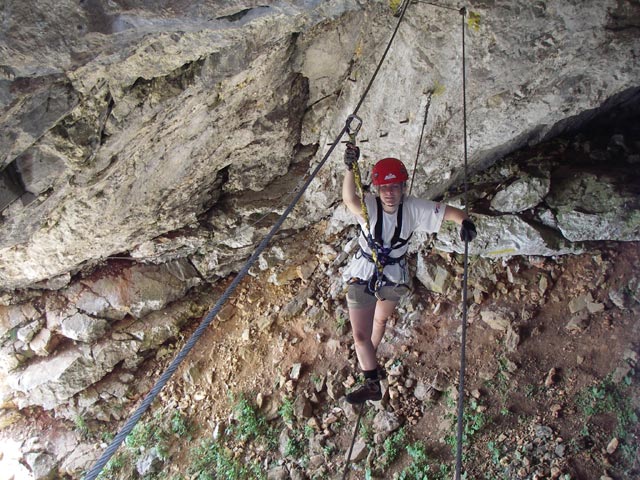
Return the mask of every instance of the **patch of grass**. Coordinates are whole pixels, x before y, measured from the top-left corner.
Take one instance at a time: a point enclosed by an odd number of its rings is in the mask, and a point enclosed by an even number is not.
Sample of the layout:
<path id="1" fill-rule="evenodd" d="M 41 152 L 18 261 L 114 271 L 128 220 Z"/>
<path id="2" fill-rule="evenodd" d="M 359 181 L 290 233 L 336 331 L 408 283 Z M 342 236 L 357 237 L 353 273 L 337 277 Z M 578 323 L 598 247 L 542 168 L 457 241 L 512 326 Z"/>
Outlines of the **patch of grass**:
<path id="1" fill-rule="evenodd" d="M 81 415 L 76 415 L 74 418 L 74 422 L 76 430 L 80 433 L 83 438 L 88 438 L 90 435 L 90 430 L 86 421 Z"/>
<path id="2" fill-rule="evenodd" d="M 112 457 L 106 464 L 100 473 L 97 478 L 100 479 L 111 479 L 118 473 L 122 470 L 125 464 L 125 455 L 122 453 L 118 453 Z"/>
<path id="3" fill-rule="evenodd" d="M 437 97 L 442 95 L 445 93 L 446 89 L 444 85 L 438 81 L 436 81 L 432 89 L 432 95 Z"/>
<path id="4" fill-rule="evenodd" d="M 469 11 L 469 16 L 467 21 L 469 28 L 477 32 L 480 28 L 481 20 L 481 18 L 479 14 L 475 12 Z"/>
<path id="5" fill-rule="evenodd" d="M 229 449 L 213 440 L 206 440 L 190 451 L 190 464 L 187 470 L 188 475 L 197 480 L 211 480 L 224 478 L 226 480 L 233 480 L 266 479 L 266 475 L 261 470 L 260 466 L 257 464 L 234 458 L 233 452 Z"/>
<path id="6" fill-rule="evenodd" d="M 348 324 L 348 318 L 342 315 L 341 315 L 336 318 L 336 329 L 339 334 L 341 334 L 345 331 Z"/>
<path id="7" fill-rule="evenodd" d="M 191 435 L 193 428 L 189 421 L 179 410 L 175 410 L 171 417 L 171 432 L 180 437 L 184 437 L 191 441 L 192 435 Z"/>
<path id="8" fill-rule="evenodd" d="M 617 467 L 624 471 L 635 468 L 640 450 L 637 433 L 639 420 L 638 413 L 634 408 L 631 397 L 626 390 L 632 385 L 632 376 L 627 376 L 619 385 L 613 382 L 610 375 L 602 381 L 585 388 L 576 397 L 575 403 L 579 411 L 584 417 L 584 424 L 581 432 L 582 436 L 591 436 L 590 425 L 593 417 L 603 414 L 612 415 L 617 421 L 614 434 L 620 441 L 619 453 L 622 461 L 617 463 Z M 608 438 L 602 440 L 608 441 Z"/>
<path id="9" fill-rule="evenodd" d="M 267 433 L 268 427 L 266 419 L 251 402 L 243 396 L 235 403 L 234 410 L 236 414 L 237 424 L 234 429 L 241 440 L 247 440 L 259 438 Z"/>
<path id="10" fill-rule="evenodd" d="M 124 440 L 125 445 L 132 450 L 139 450 L 141 447 L 148 448 L 154 436 L 154 428 L 150 422 L 143 422 L 141 421 L 136 424 L 129 435 Z"/>
<path id="11" fill-rule="evenodd" d="M 471 445 L 473 439 L 476 435 L 486 424 L 488 420 L 486 414 L 478 409 L 479 406 L 476 399 L 472 398 L 464 405 L 463 421 L 462 442 L 463 446 L 467 446 Z M 445 442 L 450 445 L 454 454 L 457 449 L 457 412 L 447 414 L 447 417 L 453 420 L 451 430 L 452 430 L 445 438 Z M 463 458 L 466 458 L 466 453 L 463 454 Z M 463 449 L 465 453 L 468 449 Z"/>
<path id="12" fill-rule="evenodd" d="M 407 442 L 407 434 L 404 426 L 385 439 L 383 446 L 383 451 L 381 465 L 383 469 L 387 468 L 399 457 Z"/>
<path id="13" fill-rule="evenodd" d="M 448 467 L 443 470 L 442 465 L 438 472 L 434 472 L 430 476 L 431 470 L 425 444 L 420 441 L 418 441 L 406 446 L 406 450 L 411 458 L 411 464 L 402 471 L 398 476 L 398 480 L 413 480 L 436 479 L 444 479 L 448 473 Z"/>
<path id="14" fill-rule="evenodd" d="M 389 6 L 392 11 L 394 14 L 398 13 L 401 6 L 403 2 L 403 0 L 389 0 Z"/>
<path id="15" fill-rule="evenodd" d="M 494 441 L 489 441 L 487 444 L 487 449 L 488 449 L 491 456 L 492 460 L 495 465 L 499 465 L 501 454 L 500 448 L 498 447 Z"/>
<path id="16" fill-rule="evenodd" d="M 290 438 L 287 441 L 284 452 L 285 457 L 289 457 L 292 458 L 297 459 L 303 456 L 305 452 L 304 445 L 302 441 L 296 437 Z"/>
<path id="17" fill-rule="evenodd" d="M 289 397 L 285 397 L 282 402 L 278 410 L 278 412 L 283 421 L 288 425 L 291 426 L 293 425 L 295 420 L 294 407 L 294 403 L 293 399 Z"/>

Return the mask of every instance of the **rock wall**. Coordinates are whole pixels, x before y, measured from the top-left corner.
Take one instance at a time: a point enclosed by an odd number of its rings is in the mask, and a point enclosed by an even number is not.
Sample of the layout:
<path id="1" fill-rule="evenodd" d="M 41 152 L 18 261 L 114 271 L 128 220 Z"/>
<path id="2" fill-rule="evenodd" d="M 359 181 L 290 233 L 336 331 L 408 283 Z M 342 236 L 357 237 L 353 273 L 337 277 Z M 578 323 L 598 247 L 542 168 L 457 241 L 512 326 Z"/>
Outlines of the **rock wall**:
<path id="1" fill-rule="evenodd" d="M 3 5 L 4 31 L 1 39 L 0 120 L 0 340 L 2 403 L 7 408 L 43 407 L 71 420 L 79 413 L 103 421 L 122 419 L 123 406 L 150 386 L 133 375 L 145 361 L 162 355 L 162 346 L 178 337 L 185 323 L 199 318 L 211 297 L 203 289 L 239 268 L 288 203 L 299 184 L 324 155 L 359 100 L 397 21 L 387 2 L 346 1 L 281 1 L 265 7 L 256 2 L 181 2 L 169 8 L 162 2 L 145 2 L 145 7 L 131 7 L 128 2 L 26 2 Z M 638 57 L 637 5 L 610 0 L 602 2 L 475 2 L 465 20 L 468 84 L 467 101 L 470 179 L 469 206 L 481 232 L 470 253 L 488 257 L 580 253 L 594 240 L 637 241 L 640 237 L 637 166 L 640 150 L 637 116 L 640 65 L 628 59 Z M 379 156 L 397 155 L 412 168 L 424 119 L 425 131 L 412 192 L 463 206 L 459 190 L 463 162 L 460 13 L 413 1 L 391 51 L 359 113 L 364 123 L 358 138 L 366 171 Z M 314 225 L 335 243 L 316 247 L 332 259 L 308 264 L 334 275 L 347 258 L 341 235 L 351 220 L 338 202 L 343 169 L 340 146 L 285 224 L 283 236 Z M 432 290 L 445 294 L 455 275 L 448 263 L 422 255 L 428 244 L 448 253 L 462 251 L 456 229 L 446 229 L 435 240 L 416 236 L 413 249 L 417 279 Z M 274 284 L 298 276 L 308 281 L 310 272 L 276 266 L 293 255 L 314 257 L 297 246 L 280 242 L 262 256 L 256 269 L 273 269 Z M 626 107 L 628 123 L 598 135 L 615 115 L 578 136 L 549 140 L 584 125 L 595 116 Z M 294 316 L 306 303 L 306 291 L 282 312 Z M 341 287 L 334 281 L 332 295 Z"/>
<path id="2" fill-rule="evenodd" d="M 52 4 L 25 2 L 3 6 L 5 20 L 0 88 L 2 136 L 2 222 L 0 226 L 0 283 L 7 291 L 71 273 L 113 254 L 150 256 L 157 261 L 190 255 L 202 275 L 212 279 L 232 272 L 263 235 L 266 222 L 256 226 L 256 219 L 276 215 L 307 170 L 322 156 L 362 94 L 397 21 L 387 2 L 332 1 L 328 2 L 281 1 L 266 7 L 254 2 L 190 2 L 178 8 L 151 1 L 138 8 L 124 2 L 63 2 Z M 628 59 L 637 55 L 637 5 L 613 2 L 495 2 L 470 4 L 466 24 L 470 166 L 480 171 L 508 151 L 540 141 L 579 124 L 597 112 L 637 97 L 638 64 Z M 462 160 L 461 15 L 456 11 L 414 1 L 362 110 L 363 126 L 360 136 L 365 165 L 390 152 L 408 161 L 414 157 L 427 104 L 426 134 L 416 172 L 416 193 L 434 197 L 459 180 Z M 341 168 L 337 151 L 288 223 L 287 228 L 302 228 L 330 214 L 337 203 Z"/>

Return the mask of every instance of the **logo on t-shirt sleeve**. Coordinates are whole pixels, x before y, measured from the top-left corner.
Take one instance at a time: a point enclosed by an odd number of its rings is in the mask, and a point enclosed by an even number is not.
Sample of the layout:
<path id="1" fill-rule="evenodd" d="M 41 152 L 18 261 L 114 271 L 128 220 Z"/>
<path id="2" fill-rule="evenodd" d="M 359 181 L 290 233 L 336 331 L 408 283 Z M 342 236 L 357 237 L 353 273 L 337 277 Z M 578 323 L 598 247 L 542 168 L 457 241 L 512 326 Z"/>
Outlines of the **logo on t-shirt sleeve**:
<path id="1" fill-rule="evenodd" d="M 441 206 L 441 204 L 440 203 L 436 203 L 434 209 L 435 209 L 435 213 L 438 214 L 440 210 Z"/>

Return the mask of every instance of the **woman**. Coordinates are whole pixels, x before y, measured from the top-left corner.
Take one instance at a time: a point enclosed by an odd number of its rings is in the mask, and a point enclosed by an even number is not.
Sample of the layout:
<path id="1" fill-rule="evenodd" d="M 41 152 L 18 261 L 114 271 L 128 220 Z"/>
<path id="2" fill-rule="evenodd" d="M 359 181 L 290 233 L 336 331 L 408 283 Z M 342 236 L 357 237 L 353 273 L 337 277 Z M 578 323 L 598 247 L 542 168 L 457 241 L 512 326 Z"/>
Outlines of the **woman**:
<path id="1" fill-rule="evenodd" d="M 369 219 L 369 226 L 365 222 L 354 179 L 353 166 L 359 159 L 359 148 L 348 142 L 344 158 L 347 169 L 343 182 L 342 193 L 343 202 L 356 217 L 361 228 L 359 243 L 360 248 L 343 273 L 343 278 L 348 282 L 347 303 L 357 357 L 365 378 L 365 383 L 345 396 L 348 403 L 360 404 L 368 400 L 380 400 L 382 396 L 379 370 L 376 357 L 377 348 L 383 338 L 387 319 L 393 312 L 400 298 L 408 292 L 408 274 L 404 257 L 408 247 L 408 241 L 414 231 L 438 232 L 443 220 L 452 221 L 461 225 L 460 236 L 463 241 L 469 241 L 476 237 L 476 228 L 463 210 L 406 195 L 407 170 L 402 162 L 395 158 L 385 158 L 376 163 L 372 171 L 372 182 L 377 191 L 377 196 L 365 194 L 365 202 Z"/>

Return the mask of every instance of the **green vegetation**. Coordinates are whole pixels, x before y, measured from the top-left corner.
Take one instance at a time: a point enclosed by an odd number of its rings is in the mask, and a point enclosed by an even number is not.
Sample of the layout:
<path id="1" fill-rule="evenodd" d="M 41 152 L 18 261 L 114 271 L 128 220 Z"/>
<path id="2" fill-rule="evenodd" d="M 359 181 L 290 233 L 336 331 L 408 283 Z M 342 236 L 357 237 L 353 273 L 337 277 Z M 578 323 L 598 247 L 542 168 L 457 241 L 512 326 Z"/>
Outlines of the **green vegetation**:
<path id="1" fill-rule="evenodd" d="M 190 465 L 187 471 L 191 477 L 200 480 L 211 480 L 223 478 L 226 480 L 234 480 L 265 479 L 266 477 L 258 464 L 252 463 L 245 460 L 235 458 L 231 450 L 213 440 L 206 440 L 190 451 Z"/>
<path id="2" fill-rule="evenodd" d="M 102 479 L 109 479 L 122 470 L 125 464 L 125 455 L 121 453 L 116 453 L 107 463 L 97 478 Z"/>
<path id="3" fill-rule="evenodd" d="M 338 333 L 340 333 L 344 332 L 347 326 L 348 322 L 348 318 L 342 315 L 339 315 L 336 319 L 336 328 Z"/>
<path id="4" fill-rule="evenodd" d="M 236 415 L 237 423 L 234 427 L 234 430 L 241 440 L 246 440 L 257 439 L 267 434 L 269 429 L 265 418 L 252 403 L 243 396 L 235 403 L 234 410 Z"/>
<path id="5" fill-rule="evenodd" d="M 437 80 L 432 88 L 432 95 L 436 97 L 441 96 L 446 91 L 446 87 L 441 83 Z"/>
<path id="6" fill-rule="evenodd" d="M 139 458 L 151 449 L 155 448 L 160 458 L 166 461 L 170 458 L 170 446 L 174 437 L 186 438 L 191 441 L 194 429 L 183 413 L 178 410 L 169 411 L 157 411 L 150 420 L 141 421 L 136 424 L 131 432 L 124 440 L 124 448 L 111 458 L 101 473 L 99 478 L 104 479 L 118 478 L 137 478 L 137 474 L 132 473 Z M 109 443 L 113 438 L 113 433 L 102 433 L 102 440 Z M 156 475 L 149 475 L 144 478 L 162 478 L 163 472 Z"/>
<path id="7" fill-rule="evenodd" d="M 280 416 L 286 424 L 292 426 L 295 420 L 294 409 L 294 404 L 293 400 L 289 397 L 285 397 L 282 402 L 278 410 Z"/>
<path id="8" fill-rule="evenodd" d="M 381 464 L 382 468 L 385 469 L 389 467 L 400 455 L 407 442 L 407 435 L 405 427 L 402 427 L 391 435 L 385 439 L 383 446 L 383 452 Z"/>
<path id="9" fill-rule="evenodd" d="M 411 464 L 402 471 L 398 477 L 399 480 L 420 480 L 428 478 L 428 474 L 430 471 L 429 460 L 426 452 L 426 448 L 423 443 L 418 441 L 411 444 L 406 447 L 407 452 L 412 460 Z"/>
<path id="10" fill-rule="evenodd" d="M 631 469 L 637 460 L 640 449 L 638 441 L 638 414 L 633 405 L 631 397 L 626 390 L 632 385 L 633 378 L 628 374 L 620 384 L 613 383 L 611 375 L 600 382 L 584 389 L 577 395 L 575 402 L 579 412 L 584 416 L 584 424 L 581 434 L 585 436 L 592 436 L 590 426 L 597 415 L 612 415 L 617 421 L 615 435 L 620 441 L 619 453 L 622 461 L 618 466 L 623 470 Z M 610 438 L 602 438 L 602 442 L 608 442 Z"/>
<path id="11" fill-rule="evenodd" d="M 175 410 L 171 418 L 171 430 L 176 436 L 181 437 L 185 437 L 190 441 L 192 437 L 192 426 L 186 417 L 179 410 Z"/>
<path id="12" fill-rule="evenodd" d="M 479 404 L 475 398 L 471 398 L 468 402 L 465 402 L 463 417 L 463 423 L 462 440 L 463 446 L 470 446 L 475 436 L 487 423 L 487 416 L 483 411 L 479 411 Z M 446 443 L 451 446 L 452 451 L 455 455 L 457 448 L 457 417 L 456 413 L 448 413 L 446 417 L 452 420 L 451 432 L 445 438 Z M 463 448 L 463 460 L 467 457 L 469 448 Z"/>
<path id="13" fill-rule="evenodd" d="M 403 2 L 403 0 L 389 0 L 389 6 L 392 11 L 394 14 L 398 13 L 401 6 Z"/>
<path id="14" fill-rule="evenodd" d="M 85 419 L 80 415 L 76 415 L 74 419 L 74 423 L 77 431 L 80 433 L 83 438 L 85 438 L 89 437 L 90 431 Z"/>
<path id="15" fill-rule="evenodd" d="M 477 31 L 480 29 L 480 20 L 481 18 L 479 14 L 475 12 L 469 11 L 468 14 L 468 18 L 467 23 L 470 29 Z"/>

